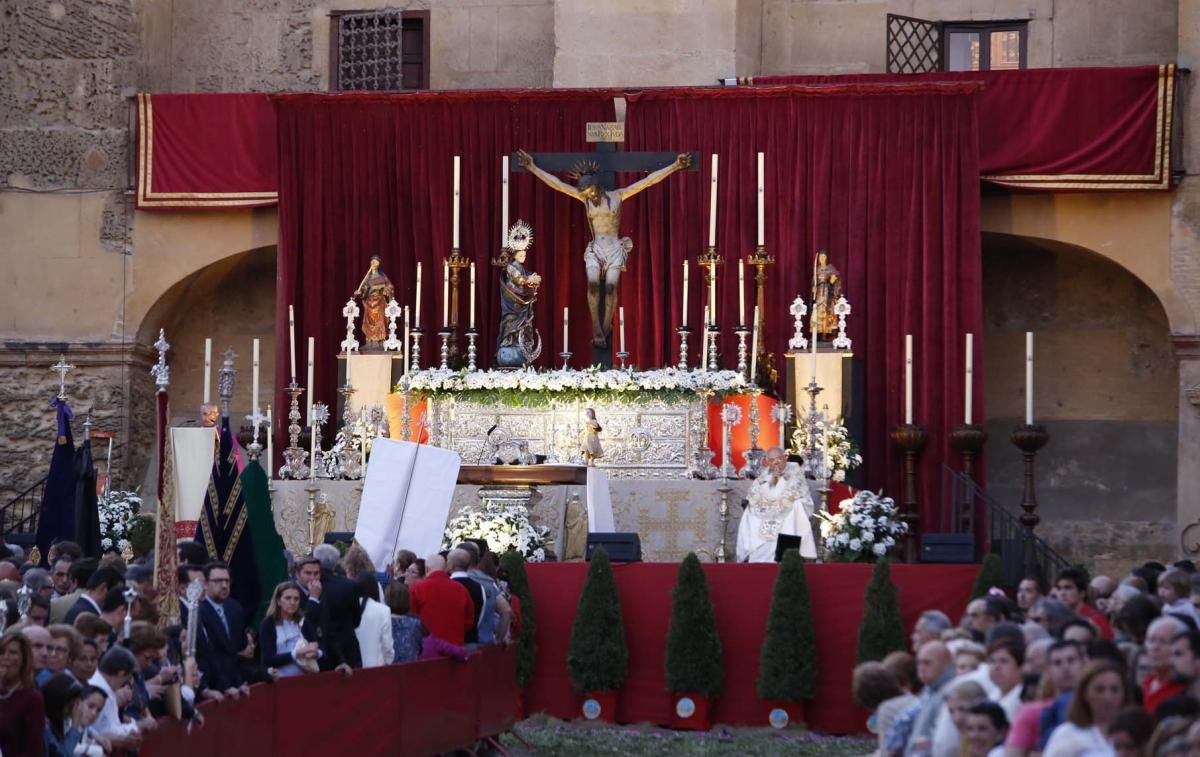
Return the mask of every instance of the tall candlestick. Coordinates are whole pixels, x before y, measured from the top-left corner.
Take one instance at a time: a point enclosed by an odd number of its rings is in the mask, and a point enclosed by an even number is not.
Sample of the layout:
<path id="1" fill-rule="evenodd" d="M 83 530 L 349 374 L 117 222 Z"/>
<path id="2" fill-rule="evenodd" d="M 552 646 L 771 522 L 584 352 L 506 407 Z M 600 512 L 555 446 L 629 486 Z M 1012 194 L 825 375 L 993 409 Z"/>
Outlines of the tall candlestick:
<path id="1" fill-rule="evenodd" d="M 443 328 L 448 328 L 449 324 L 449 280 L 450 276 L 448 262 L 444 261 L 443 270 Z"/>
<path id="2" fill-rule="evenodd" d="M 1033 425 L 1033 342 L 1034 338 L 1032 330 L 1026 333 L 1026 357 L 1025 361 L 1026 393 L 1026 406 L 1025 419 L 1026 425 Z"/>
<path id="3" fill-rule="evenodd" d="M 475 262 L 471 262 L 470 267 L 470 285 L 469 300 L 470 304 L 469 319 L 469 328 L 475 329 L 476 303 L 476 266 Z"/>
<path id="4" fill-rule="evenodd" d="M 453 228 L 452 247 L 457 250 L 460 246 L 460 165 L 461 157 L 455 154 L 453 162 Z"/>
<path id="5" fill-rule="evenodd" d="M 409 356 L 411 343 L 410 338 L 410 323 L 409 319 L 410 315 L 408 306 L 405 306 L 403 311 L 404 331 L 404 375 L 408 375 L 410 363 Z"/>
<path id="6" fill-rule="evenodd" d="M 361 476 L 365 479 L 366 474 L 367 456 L 367 452 L 366 448 L 367 444 L 367 434 L 365 424 L 360 430 L 360 464 L 362 471 Z"/>
<path id="7" fill-rule="evenodd" d="M 717 317 L 716 300 L 716 266 L 714 262 L 709 267 L 710 272 L 709 279 L 708 314 L 705 321 L 706 326 L 713 323 Z"/>
<path id="8" fill-rule="evenodd" d="M 311 419 L 312 408 L 314 400 L 313 397 L 315 387 L 314 384 L 314 368 L 315 338 L 310 336 L 307 341 L 308 351 L 307 376 L 307 417 Z"/>
<path id="9" fill-rule="evenodd" d="M 252 413 L 257 417 L 259 413 L 260 365 L 260 339 L 256 338 L 252 341 Z M 255 421 L 256 429 L 260 422 Z"/>
<path id="10" fill-rule="evenodd" d="M 317 462 L 316 454 L 317 448 L 317 425 L 312 416 L 312 404 L 310 401 L 309 408 L 309 414 L 308 421 L 310 425 L 310 478 L 316 478 Z"/>
<path id="11" fill-rule="evenodd" d="M 911 334 L 905 335 L 905 423 L 910 426 L 913 422 L 913 338 Z"/>
<path id="12" fill-rule="evenodd" d="M 704 318 L 701 337 L 702 341 L 701 370 L 707 373 L 708 355 L 708 340 L 710 311 L 707 305 L 704 310 Z"/>
<path id="13" fill-rule="evenodd" d="M 351 357 L 352 351 L 348 349 L 345 354 L 345 383 L 352 386 L 351 369 Z"/>
<path id="14" fill-rule="evenodd" d="M 418 261 L 416 272 L 416 286 L 415 303 L 413 312 L 414 320 L 414 327 L 420 329 L 421 314 L 422 284 L 422 263 Z"/>
<path id="15" fill-rule="evenodd" d="M 294 306 L 289 304 L 289 334 L 290 356 L 290 375 L 292 383 L 295 383 L 296 371 L 295 323 L 294 314 Z"/>
<path id="16" fill-rule="evenodd" d="M 757 152 L 757 245 L 761 247 L 765 244 L 765 183 L 764 152 Z"/>
<path id="17" fill-rule="evenodd" d="M 569 312 L 567 307 L 563 307 L 563 352 L 569 352 Z"/>
<path id="18" fill-rule="evenodd" d="M 817 331 L 815 318 L 813 319 L 811 333 L 811 379 L 813 384 L 816 384 L 817 368 Z"/>
<path id="19" fill-rule="evenodd" d="M 502 157 L 502 170 L 501 174 L 502 182 L 501 229 L 502 248 L 507 246 L 507 241 L 509 210 L 509 178 L 510 174 L 509 165 L 509 156 L 506 155 Z"/>
<path id="20" fill-rule="evenodd" d="M 753 330 L 751 340 L 751 352 L 750 375 L 751 383 L 756 384 L 756 373 L 757 351 L 760 313 L 757 305 L 755 305 L 753 313 Z"/>
<path id="21" fill-rule="evenodd" d="M 620 337 L 619 344 L 619 352 L 625 352 L 625 328 L 624 309 L 622 305 L 619 309 L 619 333 Z"/>
<path id="22" fill-rule="evenodd" d="M 744 259 L 739 258 L 738 265 L 738 277 L 739 287 L 738 291 L 739 297 L 739 313 L 738 326 L 745 325 L 745 280 Z"/>
<path id="23" fill-rule="evenodd" d="M 689 279 L 689 271 L 688 262 L 685 258 L 683 262 L 682 307 L 681 325 L 687 328 L 688 318 L 688 301 Z"/>
<path id="24" fill-rule="evenodd" d="M 273 439 L 274 421 L 272 413 L 272 405 L 268 403 L 266 415 L 269 420 L 270 424 L 267 435 L 267 442 L 266 446 L 267 450 L 265 470 L 268 480 L 272 478 L 273 456 Z"/>
<path id="25" fill-rule="evenodd" d="M 973 333 L 966 333 L 966 340 L 965 397 L 965 424 L 972 425 L 973 395 Z"/>
<path id="26" fill-rule="evenodd" d="M 708 247 L 716 247 L 716 226 L 717 204 L 718 174 L 718 155 L 714 153 L 712 156 L 711 165 L 710 206 L 709 223 Z"/>
<path id="27" fill-rule="evenodd" d="M 204 368 L 203 397 L 203 403 L 207 404 L 211 402 L 211 362 L 212 342 L 212 338 L 205 338 Z"/>

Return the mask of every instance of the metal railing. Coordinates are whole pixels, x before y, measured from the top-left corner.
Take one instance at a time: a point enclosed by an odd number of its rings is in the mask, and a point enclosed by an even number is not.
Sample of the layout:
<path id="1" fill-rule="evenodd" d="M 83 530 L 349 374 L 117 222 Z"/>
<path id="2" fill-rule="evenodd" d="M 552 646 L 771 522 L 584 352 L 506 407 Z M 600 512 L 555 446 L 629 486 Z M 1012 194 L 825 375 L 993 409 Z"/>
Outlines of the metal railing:
<path id="1" fill-rule="evenodd" d="M 980 557 L 988 553 L 996 554 L 1002 560 L 1004 585 L 1014 588 L 1023 577 L 1032 575 L 1040 576 L 1044 585 L 1048 585 L 1060 570 L 1069 566 L 1070 562 L 1019 522 L 1018 517 L 996 500 L 966 474 L 942 465 L 942 512 L 949 516 L 950 533 L 974 533 L 983 539 Z M 980 534 L 975 525 L 981 517 L 985 517 L 986 531 Z"/>
<path id="2" fill-rule="evenodd" d="M 48 475 L 41 479 L 17 495 L 11 500 L 0 508 L 0 535 L 7 536 L 11 534 L 34 532 L 37 525 L 37 518 L 41 507 Z"/>

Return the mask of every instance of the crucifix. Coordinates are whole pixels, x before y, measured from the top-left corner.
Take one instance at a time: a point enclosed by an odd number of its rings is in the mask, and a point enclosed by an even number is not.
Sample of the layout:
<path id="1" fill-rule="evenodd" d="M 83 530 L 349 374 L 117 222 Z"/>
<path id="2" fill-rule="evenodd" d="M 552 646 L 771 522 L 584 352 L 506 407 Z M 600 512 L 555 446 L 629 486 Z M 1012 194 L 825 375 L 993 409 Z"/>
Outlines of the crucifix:
<path id="1" fill-rule="evenodd" d="M 583 254 L 588 280 L 587 294 L 592 325 L 592 363 L 612 367 L 612 322 L 617 300 L 617 285 L 632 245 L 629 237 L 618 237 L 622 202 L 679 171 L 697 170 L 695 153 L 645 152 L 616 152 L 616 143 L 624 140 L 623 124 L 589 124 L 588 141 L 601 144 L 594 153 L 529 153 L 519 149 L 513 156 L 514 170 L 527 170 L 548 186 L 584 203 L 592 238 Z M 643 178 L 625 187 L 615 188 L 615 175 L 618 171 L 647 173 Z M 569 184 L 554 176 L 553 172 L 565 172 L 576 184 Z"/>
<path id="2" fill-rule="evenodd" d="M 60 354 L 60 359 L 58 363 L 51 366 L 50 370 L 57 370 L 60 374 L 60 390 L 57 399 L 64 401 L 67 399 L 65 391 L 65 380 L 67 372 L 75 367 L 75 366 L 66 363 L 65 358 L 65 354 Z"/>

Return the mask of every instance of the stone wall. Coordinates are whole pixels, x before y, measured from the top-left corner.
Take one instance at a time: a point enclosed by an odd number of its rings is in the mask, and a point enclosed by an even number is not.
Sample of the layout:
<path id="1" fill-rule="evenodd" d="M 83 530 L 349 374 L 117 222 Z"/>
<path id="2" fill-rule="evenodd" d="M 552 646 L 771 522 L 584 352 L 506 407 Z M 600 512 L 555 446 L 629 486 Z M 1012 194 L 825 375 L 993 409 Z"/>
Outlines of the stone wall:
<path id="1" fill-rule="evenodd" d="M 990 495 L 1015 510 L 1021 498 L 1021 455 L 1007 439 L 1014 425 L 1024 421 L 1024 331 L 1035 330 L 1034 416 L 1051 434 L 1037 461 L 1037 492 L 1042 523 L 1037 532 L 1070 559 L 1108 565 L 1174 557 L 1177 548 L 1175 538 L 1178 363 L 1171 348 L 1167 319 L 1158 300 L 1146 286 L 1114 264 L 1090 252 L 1056 243 L 1037 242 L 996 234 L 984 234 L 985 404 L 990 438 L 986 452 Z"/>

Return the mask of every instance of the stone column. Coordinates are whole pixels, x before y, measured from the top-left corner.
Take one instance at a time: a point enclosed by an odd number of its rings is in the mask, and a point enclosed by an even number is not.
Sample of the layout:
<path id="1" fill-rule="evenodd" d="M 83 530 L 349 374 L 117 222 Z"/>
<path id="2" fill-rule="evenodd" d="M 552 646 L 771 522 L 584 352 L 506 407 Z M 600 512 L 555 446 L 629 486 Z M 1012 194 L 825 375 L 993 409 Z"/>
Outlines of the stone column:
<path id="1" fill-rule="evenodd" d="M 1177 497 L 1177 525 L 1180 537 L 1180 549 L 1184 556 L 1194 560 L 1200 558 L 1200 336 L 1176 336 L 1173 340 L 1179 360 L 1179 379 L 1180 383 Z"/>

